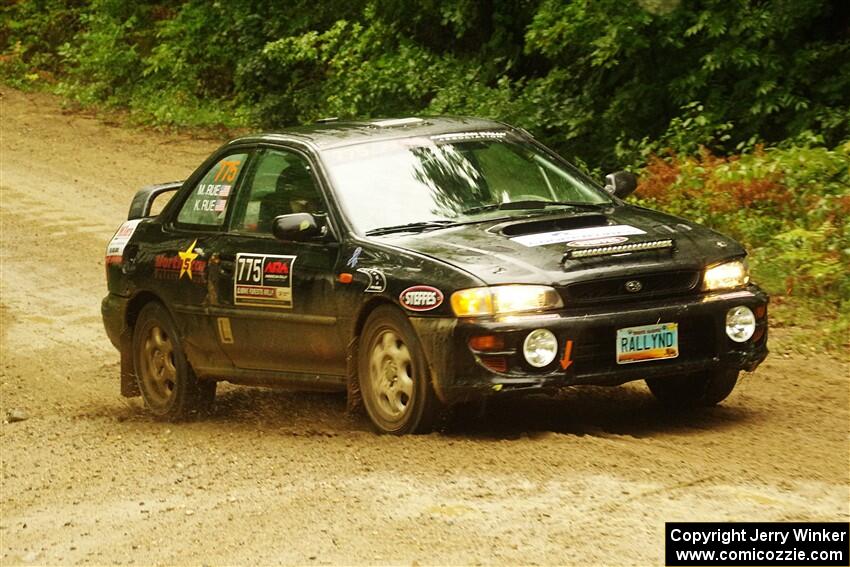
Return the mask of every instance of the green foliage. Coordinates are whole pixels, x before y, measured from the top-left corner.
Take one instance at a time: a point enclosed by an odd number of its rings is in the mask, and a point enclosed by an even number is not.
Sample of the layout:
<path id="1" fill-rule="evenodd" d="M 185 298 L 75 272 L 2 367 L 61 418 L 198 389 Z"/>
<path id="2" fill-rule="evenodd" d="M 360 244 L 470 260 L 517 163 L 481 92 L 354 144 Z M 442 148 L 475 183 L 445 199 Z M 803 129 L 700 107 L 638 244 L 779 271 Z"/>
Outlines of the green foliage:
<path id="1" fill-rule="evenodd" d="M 740 240 L 748 248 L 754 280 L 772 294 L 772 326 L 793 327 L 783 341 L 791 350 L 810 347 L 843 350 L 850 349 L 850 274 L 850 141 L 832 150 L 821 147 L 793 146 L 763 150 L 759 148 L 741 155 L 720 158 L 703 149 L 697 156 L 652 156 L 641 172 L 636 198 L 638 203 L 696 220 Z"/>
<path id="2" fill-rule="evenodd" d="M 752 263 L 757 279 L 775 293 L 825 298 L 837 304 L 850 303 L 850 276 L 846 273 L 850 262 L 850 142 L 834 149 L 798 147 L 768 149 L 726 158 L 717 157 L 704 150 L 699 156 L 652 157 L 643 172 L 637 194 L 644 204 L 699 221 L 740 239 L 752 252 Z"/>
<path id="3" fill-rule="evenodd" d="M 247 124 L 273 128 L 331 115 L 346 117 L 431 113 L 473 114 L 500 118 L 529 129 L 560 152 L 606 170 L 641 162 L 652 152 L 693 153 L 700 145 L 720 153 L 749 150 L 757 143 L 812 142 L 833 147 L 850 135 L 850 4 L 825 0 L 776 0 L 732 2 L 721 0 L 509 0 L 504 2 L 368 0 L 358 2 L 293 0 L 284 6 L 259 0 L 206 1 L 198 0 L 76 0 L 19 0 L 3 7 L 0 71 L 5 81 L 21 85 L 59 81 L 62 92 L 83 102 L 123 105 L 152 122 Z"/>

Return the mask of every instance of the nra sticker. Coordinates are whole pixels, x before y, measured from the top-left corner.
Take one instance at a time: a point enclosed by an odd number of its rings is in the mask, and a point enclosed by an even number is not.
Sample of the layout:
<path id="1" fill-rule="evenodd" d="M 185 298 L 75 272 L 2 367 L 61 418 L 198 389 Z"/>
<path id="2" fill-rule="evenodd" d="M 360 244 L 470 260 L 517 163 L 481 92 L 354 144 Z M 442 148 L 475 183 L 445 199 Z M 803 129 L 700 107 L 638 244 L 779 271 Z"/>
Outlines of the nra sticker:
<path id="1" fill-rule="evenodd" d="M 399 299 L 400 303 L 406 308 L 412 311 L 426 311 L 434 309 L 442 304 L 444 297 L 442 292 L 438 289 L 430 286 L 419 285 L 410 287 L 401 292 Z"/>
<path id="2" fill-rule="evenodd" d="M 279 308 L 292 308 L 293 304 L 292 295 L 292 270 L 296 256 L 284 256 L 237 253 L 234 282 L 234 305 L 265 306 Z"/>
<path id="3" fill-rule="evenodd" d="M 357 271 L 364 274 L 369 278 L 369 282 L 364 291 L 367 293 L 380 293 L 385 291 L 386 287 L 386 278 L 382 271 L 374 268 L 359 268 Z"/>
<path id="4" fill-rule="evenodd" d="M 567 242 L 566 245 L 570 247 L 597 247 L 615 245 L 628 241 L 628 237 L 620 236 L 614 236 L 614 237 L 579 240 Z"/>

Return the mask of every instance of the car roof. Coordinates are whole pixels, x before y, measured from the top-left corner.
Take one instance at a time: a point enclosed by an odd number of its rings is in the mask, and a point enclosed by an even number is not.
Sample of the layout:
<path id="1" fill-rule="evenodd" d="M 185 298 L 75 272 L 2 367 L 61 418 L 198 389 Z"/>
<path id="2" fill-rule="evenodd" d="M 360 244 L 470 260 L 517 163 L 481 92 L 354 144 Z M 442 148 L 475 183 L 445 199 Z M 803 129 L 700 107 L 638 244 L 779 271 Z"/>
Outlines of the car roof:
<path id="1" fill-rule="evenodd" d="M 313 145 L 320 150 L 374 141 L 472 131 L 509 129 L 511 127 L 499 121 L 467 117 L 436 116 L 438 117 L 419 117 L 385 118 L 360 121 L 338 121 L 334 119 L 327 119 L 314 124 L 249 135 L 233 140 L 230 144 L 250 142 L 270 142 L 296 139 L 300 139 Z"/>

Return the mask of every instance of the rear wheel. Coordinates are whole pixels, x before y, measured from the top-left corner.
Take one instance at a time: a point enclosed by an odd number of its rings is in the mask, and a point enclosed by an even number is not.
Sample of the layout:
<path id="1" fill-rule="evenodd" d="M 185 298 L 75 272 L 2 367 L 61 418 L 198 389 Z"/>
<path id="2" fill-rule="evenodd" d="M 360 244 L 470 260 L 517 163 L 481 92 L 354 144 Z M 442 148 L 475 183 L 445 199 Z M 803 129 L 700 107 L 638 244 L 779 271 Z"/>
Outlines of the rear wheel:
<path id="1" fill-rule="evenodd" d="M 358 365 L 358 374 L 364 405 L 373 424 L 379 432 L 398 435 L 427 432 L 433 427 L 441 408 L 430 382 L 430 375 L 419 340 L 406 317 L 394 307 L 380 306 L 370 315 L 361 334 Z"/>
<path id="2" fill-rule="evenodd" d="M 181 420 L 208 413 L 214 401 L 216 382 L 198 380 L 185 357 L 174 324 L 167 310 L 160 303 L 149 303 L 141 311 L 134 327 L 133 338 L 134 367 L 140 391 L 147 407 L 157 417 L 168 420 Z"/>
<path id="3" fill-rule="evenodd" d="M 666 405 L 684 407 L 713 406 L 727 398 L 736 385 L 739 371 L 726 369 L 722 369 L 684 376 L 647 379 L 646 382 L 650 390 L 657 399 Z"/>

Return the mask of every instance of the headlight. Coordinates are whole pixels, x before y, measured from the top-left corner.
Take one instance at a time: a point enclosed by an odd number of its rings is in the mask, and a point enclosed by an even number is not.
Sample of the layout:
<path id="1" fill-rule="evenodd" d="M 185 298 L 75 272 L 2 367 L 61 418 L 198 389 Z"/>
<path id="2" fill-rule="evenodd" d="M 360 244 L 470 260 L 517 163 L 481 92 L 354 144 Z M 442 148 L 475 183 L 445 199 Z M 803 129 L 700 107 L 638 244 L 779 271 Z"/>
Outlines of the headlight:
<path id="1" fill-rule="evenodd" d="M 737 288 L 746 285 L 749 281 L 749 270 L 746 260 L 737 260 L 717 265 L 706 270 L 703 279 L 703 291 L 710 291 Z"/>
<path id="2" fill-rule="evenodd" d="M 479 316 L 549 310 L 563 307 L 563 303 L 556 290 L 548 286 L 530 285 L 504 285 L 490 287 L 472 288 L 455 292 L 451 298 L 451 304 L 455 314 L 459 317 Z"/>

